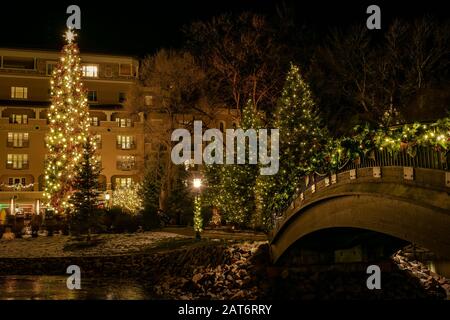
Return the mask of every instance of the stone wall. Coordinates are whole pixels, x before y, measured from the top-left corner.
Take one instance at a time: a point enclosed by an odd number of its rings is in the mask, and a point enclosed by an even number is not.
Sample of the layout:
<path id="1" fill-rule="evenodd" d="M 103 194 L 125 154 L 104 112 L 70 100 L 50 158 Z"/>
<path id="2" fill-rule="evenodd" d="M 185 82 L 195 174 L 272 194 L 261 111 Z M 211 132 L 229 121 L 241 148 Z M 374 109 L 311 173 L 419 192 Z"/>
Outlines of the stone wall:
<path id="1" fill-rule="evenodd" d="M 182 275 L 191 272 L 194 267 L 201 265 L 208 266 L 216 266 L 223 263 L 224 256 L 224 252 L 228 246 L 225 244 L 212 244 L 204 245 L 200 245 L 193 247 L 149 254 L 137 254 L 105 256 L 65 257 L 23 258 L 0 258 L 0 275 L 61 275 L 66 274 L 67 267 L 72 264 L 77 265 L 81 268 L 82 274 L 90 276 L 140 277 L 145 276 L 149 278 L 161 274 L 161 272 Z"/>

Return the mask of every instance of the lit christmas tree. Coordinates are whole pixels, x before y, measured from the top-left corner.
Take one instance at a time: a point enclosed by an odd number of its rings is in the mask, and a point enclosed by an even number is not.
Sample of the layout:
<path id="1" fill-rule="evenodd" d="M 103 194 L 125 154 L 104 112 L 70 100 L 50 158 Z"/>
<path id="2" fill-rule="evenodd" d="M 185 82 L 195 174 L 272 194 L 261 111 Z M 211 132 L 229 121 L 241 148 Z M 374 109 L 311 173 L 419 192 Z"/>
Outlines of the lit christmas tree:
<path id="1" fill-rule="evenodd" d="M 283 91 L 279 103 L 274 127 L 280 129 L 280 166 L 278 174 L 271 176 L 262 176 L 258 179 L 257 188 L 262 208 L 267 220 L 272 213 L 282 212 L 290 204 L 298 186 L 302 184 L 304 176 L 313 172 L 322 160 L 323 147 L 327 142 L 328 131 L 321 125 L 317 107 L 313 100 L 309 86 L 303 78 L 297 66 L 293 65 L 288 73 Z"/>
<path id="2" fill-rule="evenodd" d="M 86 96 L 82 81 L 82 69 L 78 46 L 74 41 L 76 34 L 70 29 L 65 33 L 66 44 L 63 48 L 60 60 L 52 74 L 51 85 L 51 96 L 52 102 L 48 112 L 49 132 L 46 137 L 46 145 L 48 152 L 45 167 L 45 187 L 44 196 L 48 206 L 54 209 L 56 213 L 62 213 L 69 206 L 68 199 L 73 189 L 74 170 L 82 155 L 83 144 L 87 141 L 89 124 L 88 105 Z"/>
<path id="3" fill-rule="evenodd" d="M 217 193 L 217 197 L 216 202 L 223 215 L 226 222 L 235 224 L 244 227 L 250 226 L 254 221 L 253 216 L 255 212 L 256 205 L 255 200 L 255 185 L 257 177 L 259 174 L 259 166 L 255 164 L 249 164 L 250 157 L 257 159 L 257 154 L 250 154 L 249 146 L 246 142 L 245 164 L 233 164 L 221 165 L 219 173 L 220 179 L 219 186 L 216 187 Z M 257 135 L 260 127 L 261 115 L 253 109 L 253 105 L 250 100 L 242 113 L 241 129 L 245 130 L 250 129 L 255 129 Z"/>

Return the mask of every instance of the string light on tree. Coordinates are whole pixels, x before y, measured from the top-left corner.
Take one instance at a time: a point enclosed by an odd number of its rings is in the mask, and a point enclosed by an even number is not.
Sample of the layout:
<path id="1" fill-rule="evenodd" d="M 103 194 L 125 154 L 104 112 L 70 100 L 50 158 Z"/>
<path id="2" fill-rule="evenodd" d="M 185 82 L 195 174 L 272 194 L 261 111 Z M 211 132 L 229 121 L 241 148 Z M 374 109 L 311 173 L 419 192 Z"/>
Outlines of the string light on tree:
<path id="1" fill-rule="evenodd" d="M 134 183 L 131 187 L 120 187 L 114 190 L 112 198 L 112 206 L 122 208 L 122 210 L 132 215 L 135 215 L 143 209 L 143 200 L 141 195 L 142 193 L 142 185 L 138 183 Z"/>
<path id="2" fill-rule="evenodd" d="M 66 42 L 61 52 L 61 57 L 54 70 L 50 81 L 51 93 L 51 105 L 47 114 L 49 122 L 49 132 L 46 136 L 47 157 L 45 167 L 45 185 L 44 196 L 48 206 L 54 209 L 56 213 L 63 213 L 65 209 L 69 207 L 68 200 L 73 190 L 72 186 L 74 169 L 81 158 L 83 146 L 87 139 L 89 126 L 88 113 L 88 106 L 85 89 L 81 80 L 82 76 L 81 60 L 78 47 L 75 41 L 76 33 L 69 28 L 64 35 Z"/>
<path id="3" fill-rule="evenodd" d="M 279 102 L 274 126 L 280 130 L 280 169 L 277 175 L 258 178 L 257 191 L 264 215 L 264 221 L 268 223 L 273 212 L 281 212 L 290 202 L 302 180 L 303 176 L 311 172 L 319 165 L 322 147 L 327 142 L 328 132 L 321 122 L 317 106 L 313 100 L 309 86 L 302 76 L 299 67 L 291 64 Z"/>

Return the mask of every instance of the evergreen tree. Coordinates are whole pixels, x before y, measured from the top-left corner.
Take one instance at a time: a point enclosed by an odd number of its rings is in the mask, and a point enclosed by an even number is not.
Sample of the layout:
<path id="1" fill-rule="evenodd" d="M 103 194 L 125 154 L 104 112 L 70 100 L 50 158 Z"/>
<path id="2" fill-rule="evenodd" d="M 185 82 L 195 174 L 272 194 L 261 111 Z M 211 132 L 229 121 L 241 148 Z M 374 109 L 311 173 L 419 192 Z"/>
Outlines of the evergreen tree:
<path id="1" fill-rule="evenodd" d="M 147 230 L 158 227 L 159 223 L 158 213 L 159 205 L 160 186 L 161 184 L 155 168 L 150 167 L 146 169 L 146 171 L 142 187 L 143 199 L 143 218 L 144 228 Z"/>
<path id="2" fill-rule="evenodd" d="M 257 151 L 252 155 L 250 150 L 249 145 L 246 141 L 245 146 L 245 164 L 231 164 L 221 165 L 219 173 L 220 179 L 219 185 L 216 187 L 217 193 L 217 197 L 216 201 L 221 211 L 226 222 L 235 224 L 242 227 L 249 227 L 252 223 L 252 218 L 256 208 L 255 197 L 255 187 L 256 179 L 259 174 L 259 166 L 255 164 L 249 164 L 249 157 L 257 157 Z M 242 119 L 240 129 L 244 130 L 251 129 L 255 129 L 257 134 L 260 127 L 260 114 L 253 109 L 253 105 L 250 101 L 243 110 Z"/>
<path id="3" fill-rule="evenodd" d="M 281 97 L 278 103 L 278 108 L 274 126 L 280 130 L 280 164 L 279 171 L 276 175 L 259 177 L 257 185 L 259 200 L 265 217 L 265 221 L 269 221 L 272 214 L 280 213 L 289 205 L 297 191 L 298 186 L 303 182 L 302 178 L 306 175 L 312 173 L 321 161 L 322 146 L 326 144 L 328 133 L 321 123 L 318 110 L 313 100 L 309 86 L 301 75 L 300 70 L 297 66 L 292 65 L 288 73 Z"/>
<path id="4" fill-rule="evenodd" d="M 70 222 L 73 233 L 78 235 L 83 234 L 87 234 L 87 238 L 89 241 L 93 230 L 98 224 L 98 217 L 99 213 L 98 208 L 99 202 L 98 198 L 99 194 L 99 180 L 98 180 L 101 170 L 95 152 L 96 148 L 95 143 L 89 139 L 84 143 L 83 147 L 81 159 L 75 168 L 73 187 L 76 191 L 69 197 L 70 211 Z"/>
<path id="5" fill-rule="evenodd" d="M 57 213 L 63 213 L 68 206 L 67 200 L 73 190 L 74 171 L 83 154 L 83 145 L 87 140 L 89 124 L 89 117 L 87 100 L 82 81 L 82 70 L 78 47 L 74 39 L 76 35 L 69 28 L 65 37 L 67 42 L 62 51 L 60 60 L 52 74 L 51 85 L 51 96 L 52 102 L 48 112 L 49 132 L 46 136 L 47 158 L 45 165 L 45 187 L 44 196 L 47 203 Z"/>

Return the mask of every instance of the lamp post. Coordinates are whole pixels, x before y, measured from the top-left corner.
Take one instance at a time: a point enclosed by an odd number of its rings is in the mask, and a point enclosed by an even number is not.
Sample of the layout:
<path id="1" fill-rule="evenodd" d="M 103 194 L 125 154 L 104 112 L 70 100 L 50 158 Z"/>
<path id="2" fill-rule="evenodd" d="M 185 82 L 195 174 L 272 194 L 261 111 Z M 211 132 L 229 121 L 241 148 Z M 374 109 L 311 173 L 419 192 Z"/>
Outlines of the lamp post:
<path id="1" fill-rule="evenodd" d="M 110 205 L 110 197 L 111 197 L 109 193 L 107 192 L 105 195 L 106 210 L 107 209 L 109 209 Z"/>
<path id="2" fill-rule="evenodd" d="M 199 240 L 201 239 L 201 235 L 203 224 L 203 222 L 201 214 L 201 197 L 200 193 L 202 184 L 202 180 L 199 178 L 194 178 L 193 181 L 193 186 L 196 191 L 194 202 L 194 218 L 193 216 L 194 230 L 196 235 L 196 239 Z"/>

